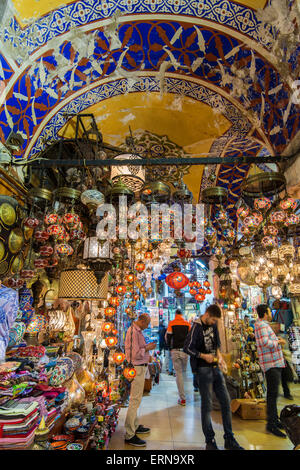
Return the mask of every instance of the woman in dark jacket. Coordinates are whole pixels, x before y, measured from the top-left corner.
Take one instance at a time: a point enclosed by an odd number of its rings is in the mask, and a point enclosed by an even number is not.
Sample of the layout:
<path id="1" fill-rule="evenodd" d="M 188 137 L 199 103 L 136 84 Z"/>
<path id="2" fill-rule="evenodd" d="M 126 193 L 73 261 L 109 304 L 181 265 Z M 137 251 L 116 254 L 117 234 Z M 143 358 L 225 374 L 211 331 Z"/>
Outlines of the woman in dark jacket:
<path id="1" fill-rule="evenodd" d="M 166 349 L 166 343 L 165 339 L 166 327 L 163 321 L 161 321 L 159 325 L 159 332 L 158 330 L 159 338 L 159 349 L 160 353 Z"/>

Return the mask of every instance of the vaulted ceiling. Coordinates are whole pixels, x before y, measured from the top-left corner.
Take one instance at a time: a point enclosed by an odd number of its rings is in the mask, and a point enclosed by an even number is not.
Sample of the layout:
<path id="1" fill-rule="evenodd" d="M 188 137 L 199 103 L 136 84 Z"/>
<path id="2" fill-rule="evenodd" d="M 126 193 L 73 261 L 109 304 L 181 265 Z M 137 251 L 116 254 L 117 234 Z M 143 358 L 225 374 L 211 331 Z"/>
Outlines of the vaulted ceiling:
<path id="1" fill-rule="evenodd" d="M 26 0 L 8 0 L 4 9 L 0 38 L 0 137 L 4 142 L 11 130 L 22 133 L 24 144 L 17 158 L 34 159 L 47 143 L 61 136 L 71 135 L 72 126 L 66 113 L 93 112 L 105 141 L 118 146 L 124 142 L 130 125 L 134 135 L 144 134 L 155 143 L 160 139 L 178 148 L 184 155 L 201 156 L 210 154 L 224 156 L 247 155 L 278 155 L 285 151 L 300 129 L 299 106 L 293 98 L 293 84 L 299 74 L 298 22 L 300 18 L 296 2 L 274 0 L 267 6 L 265 0 L 252 0 L 236 2 L 221 0 L 84 0 L 71 2 Z M 184 178 L 197 202 L 202 188 L 215 183 L 229 188 L 228 208 L 234 218 L 234 205 L 239 197 L 241 181 L 249 172 L 249 164 L 233 166 L 224 165 L 192 168 Z"/>

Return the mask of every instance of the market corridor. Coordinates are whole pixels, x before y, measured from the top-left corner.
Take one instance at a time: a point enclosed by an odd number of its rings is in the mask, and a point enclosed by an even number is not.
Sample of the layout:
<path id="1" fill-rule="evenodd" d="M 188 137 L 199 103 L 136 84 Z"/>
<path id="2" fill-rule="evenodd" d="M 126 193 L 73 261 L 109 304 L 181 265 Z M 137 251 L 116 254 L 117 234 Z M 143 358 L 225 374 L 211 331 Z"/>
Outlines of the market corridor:
<path id="1" fill-rule="evenodd" d="M 152 433 L 142 438 L 147 441 L 147 447 L 137 448 L 124 444 L 124 424 L 127 408 L 121 409 L 118 427 L 110 442 L 109 450 L 200 450 L 204 450 L 205 442 L 201 427 L 200 416 L 200 393 L 194 393 L 192 383 L 192 372 L 187 373 L 188 381 L 186 386 L 187 396 L 187 403 L 185 407 L 176 404 L 178 397 L 175 378 L 163 372 L 160 376 L 160 383 L 152 388 L 151 393 L 144 397 L 139 411 L 140 423 L 150 427 Z M 243 420 L 233 415 L 233 429 L 240 444 L 247 450 L 292 450 L 293 446 L 289 439 L 278 438 L 265 432 L 266 421 L 260 420 Z M 222 421 L 220 412 L 214 410 L 212 415 L 217 444 L 220 449 L 224 448 Z M 291 390 L 295 399 L 295 403 L 299 403 L 300 397 L 299 385 L 291 385 Z M 285 399 L 280 394 L 279 401 L 279 410 L 291 402 Z"/>

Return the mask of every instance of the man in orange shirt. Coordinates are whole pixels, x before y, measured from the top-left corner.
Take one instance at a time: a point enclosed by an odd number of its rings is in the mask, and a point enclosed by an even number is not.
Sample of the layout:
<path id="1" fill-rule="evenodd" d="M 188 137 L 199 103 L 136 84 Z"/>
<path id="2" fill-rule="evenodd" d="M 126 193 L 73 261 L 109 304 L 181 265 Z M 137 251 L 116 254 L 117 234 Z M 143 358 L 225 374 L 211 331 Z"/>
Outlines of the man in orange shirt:
<path id="1" fill-rule="evenodd" d="M 176 375 L 176 381 L 179 394 L 180 398 L 179 397 L 178 403 L 183 406 L 186 404 L 184 387 L 183 374 L 186 371 L 188 359 L 188 355 L 183 351 L 185 340 L 191 327 L 190 323 L 184 319 L 181 310 L 177 309 L 175 313 L 175 319 L 169 322 L 166 335 L 167 339 L 167 344 L 171 351 L 172 360 Z"/>

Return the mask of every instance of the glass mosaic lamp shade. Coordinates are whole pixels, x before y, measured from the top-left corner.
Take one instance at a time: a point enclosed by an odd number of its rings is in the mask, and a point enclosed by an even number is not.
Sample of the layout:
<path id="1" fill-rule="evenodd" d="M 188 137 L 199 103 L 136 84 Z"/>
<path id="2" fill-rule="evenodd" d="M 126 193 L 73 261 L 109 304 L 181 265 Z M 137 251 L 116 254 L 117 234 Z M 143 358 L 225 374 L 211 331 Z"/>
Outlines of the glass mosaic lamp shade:
<path id="1" fill-rule="evenodd" d="M 104 300 L 107 298 L 108 290 L 108 274 L 106 272 L 99 285 L 93 271 L 89 269 L 78 269 L 67 269 L 61 272 L 59 287 L 59 297 L 69 299 L 81 299 L 100 300 Z"/>

